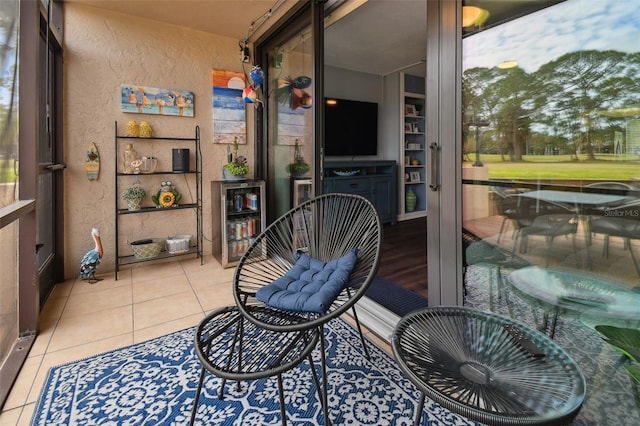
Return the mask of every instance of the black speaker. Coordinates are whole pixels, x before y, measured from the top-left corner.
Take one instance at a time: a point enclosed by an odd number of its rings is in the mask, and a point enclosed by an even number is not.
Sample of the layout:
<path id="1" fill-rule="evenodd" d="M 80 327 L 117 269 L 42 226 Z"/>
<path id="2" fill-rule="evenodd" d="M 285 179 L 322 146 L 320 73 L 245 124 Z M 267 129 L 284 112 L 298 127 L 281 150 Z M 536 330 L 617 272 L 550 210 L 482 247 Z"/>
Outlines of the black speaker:
<path id="1" fill-rule="evenodd" d="M 190 169 L 190 154 L 189 149 L 179 148 L 174 148 L 172 154 L 172 159 L 173 169 L 172 167 L 173 172 L 188 172 Z"/>

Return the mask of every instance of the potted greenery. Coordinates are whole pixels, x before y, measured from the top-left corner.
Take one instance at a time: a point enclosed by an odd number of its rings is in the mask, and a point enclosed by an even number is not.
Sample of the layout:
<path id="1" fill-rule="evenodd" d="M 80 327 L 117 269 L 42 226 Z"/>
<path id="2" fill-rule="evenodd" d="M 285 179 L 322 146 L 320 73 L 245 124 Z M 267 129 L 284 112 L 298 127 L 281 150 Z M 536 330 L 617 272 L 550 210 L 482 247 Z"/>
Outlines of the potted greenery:
<path id="1" fill-rule="evenodd" d="M 631 328 L 627 328 L 605 325 L 598 325 L 594 328 L 601 334 L 604 341 L 611 345 L 622 354 L 629 363 L 624 367 L 633 379 L 640 383 L 640 330 Z"/>
<path id="2" fill-rule="evenodd" d="M 292 176 L 297 177 L 306 175 L 309 172 L 310 168 L 309 164 L 308 164 L 304 162 L 295 162 L 287 165 L 287 170 L 291 175 Z"/>
<path id="3" fill-rule="evenodd" d="M 296 139 L 294 147 L 294 162 L 287 165 L 287 171 L 291 176 L 296 177 L 303 176 L 307 174 L 310 169 L 310 165 L 305 162 L 301 154 L 301 149 L 297 139 Z"/>
<path id="4" fill-rule="evenodd" d="M 122 192 L 122 198 L 127 202 L 128 210 L 133 211 L 140 210 L 141 201 L 146 197 L 146 192 L 141 186 L 137 185 L 133 185 Z"/>
<path id="5" fill-rule="evenodd" d="M 228 147 L 228 152 L 227 163 L 223 168 L 223 176 L 225 180 L 243 180 L 245 176 L 249 171 L 249 166 L 244 156 L 240 156 L 237 154 L 238 150 L 238 142 L 237 137 L 234 138 L 233 147 L 234 152 L 232 155 Z"/>

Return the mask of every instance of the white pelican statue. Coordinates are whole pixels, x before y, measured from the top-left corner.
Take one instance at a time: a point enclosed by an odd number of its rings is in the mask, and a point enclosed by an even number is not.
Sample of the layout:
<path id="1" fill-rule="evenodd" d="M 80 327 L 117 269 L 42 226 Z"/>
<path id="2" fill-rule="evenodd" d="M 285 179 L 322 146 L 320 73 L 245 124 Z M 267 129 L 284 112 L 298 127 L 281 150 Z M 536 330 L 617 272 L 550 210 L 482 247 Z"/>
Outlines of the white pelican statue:
<path id="1" fill-rule="evenodd" d="M 79 277 L 86 280 L 91 284 L 93 284 L 101 280 L 101 278 L 96 278 L 95 273 L 103 255 L 103 248 L 101 242 L 100 234 L 98 228 L 93 228 L 91 234 L 95 243 L 95 247 L 84 256 L 81 262 Z"/>

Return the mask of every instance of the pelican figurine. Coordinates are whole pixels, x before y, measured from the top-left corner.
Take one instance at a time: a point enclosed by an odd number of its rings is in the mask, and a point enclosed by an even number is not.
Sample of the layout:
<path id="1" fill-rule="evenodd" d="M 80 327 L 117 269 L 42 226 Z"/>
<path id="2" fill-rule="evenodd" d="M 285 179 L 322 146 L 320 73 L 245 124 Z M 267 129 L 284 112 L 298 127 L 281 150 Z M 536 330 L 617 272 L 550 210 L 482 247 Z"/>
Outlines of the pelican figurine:
<path id="1" fill-rule="evenodd" d="M 100 234 L 98 228 L 93 228 L 91 233 L 93 240 L 94 238 L 95 245 L 94 249 L 90 250 L 82 259 L 80 268 L 79 277 L 88 281 L 91 285 L 103 279 L 100 278 L 96 278 L 95 273 L 103 255 L 103 248 L 101 242 Z"/>

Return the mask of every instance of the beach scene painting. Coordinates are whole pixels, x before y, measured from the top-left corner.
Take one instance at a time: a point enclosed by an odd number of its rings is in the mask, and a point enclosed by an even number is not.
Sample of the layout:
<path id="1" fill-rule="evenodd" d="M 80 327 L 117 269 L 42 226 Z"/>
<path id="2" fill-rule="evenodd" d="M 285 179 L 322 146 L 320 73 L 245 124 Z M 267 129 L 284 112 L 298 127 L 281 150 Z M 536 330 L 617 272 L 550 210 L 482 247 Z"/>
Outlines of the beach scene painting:
<path id="1" fill-rule="evenodd" d="M 246 144 L 246 105 L 241 93 L 245 87 L 245 77 L 243 73 L 237 72 L 213 69 L 212 74 L 213 123 L 214 129 L 214 143 L 227 144 L 232 144 L 237 137 L 238 144 Z"/>
<path id="2" fill-rule="evenodd" d="M 278 145 L 295 145 L 296 141 L 305 139 L 306 121 L 306 116 L 305 112 L 310 110 L 300 108 L 293 110 L 287 105 L 279 103 L 277 107 L 277 141 Z"/>
<path id="3" fill-rule="evenodd" d="M 121 84 L 121 111 L 129 113 L 151 114 L 175 116 L 188 117 L 194 117 L 195 99 L 193 92 L 183 90 L 155 88 L 129 84 Z"/>

